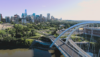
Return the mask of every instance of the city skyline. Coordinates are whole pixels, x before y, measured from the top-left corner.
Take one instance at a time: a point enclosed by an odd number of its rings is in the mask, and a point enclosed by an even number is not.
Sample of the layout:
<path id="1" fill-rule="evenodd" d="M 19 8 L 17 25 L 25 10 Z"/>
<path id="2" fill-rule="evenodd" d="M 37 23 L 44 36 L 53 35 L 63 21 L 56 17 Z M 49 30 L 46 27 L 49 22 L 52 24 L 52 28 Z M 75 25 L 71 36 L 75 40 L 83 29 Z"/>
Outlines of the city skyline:
<path id="1" fill-rule="evenodd" d="M 36 15 L 40 15 L 41 14 L 46 17 L 48 12 L 49 14 L 50 12 L 50 16 L 53 16 L 59 19 L 62 18 L 63 20 L 67 19 L 65 20 L 98 20 L 100 19 L 99 14 L 100 16 L 99 12 L 100 14 L 100 3 L 99 5 L 100 1 L 98 0 L 80 0 L 82 1 L 78 0 L 62 0 L 64 1 L 60 0 L 54 0 L 56 1 L 52 0 L 47 0 L 49 1 L 43 0 L 37 0 L 39 1 L 33 0 L 20 0 L 22 1 L 17 0 L 13 1 L 13 0 L 6 1 L 8 0 L 0 0 L 1 3 L 0 4 L 1 10 L 0 8 L 0 12 L 2 15 L 4 19 L 6 15 L 7 16 L 14 16 L 16 14 L 20 15 L 21 17 L 22 13 L 26 12 L 23 10 L 27 9 L 27 15 L 32 15 L 34 12 Z"/>

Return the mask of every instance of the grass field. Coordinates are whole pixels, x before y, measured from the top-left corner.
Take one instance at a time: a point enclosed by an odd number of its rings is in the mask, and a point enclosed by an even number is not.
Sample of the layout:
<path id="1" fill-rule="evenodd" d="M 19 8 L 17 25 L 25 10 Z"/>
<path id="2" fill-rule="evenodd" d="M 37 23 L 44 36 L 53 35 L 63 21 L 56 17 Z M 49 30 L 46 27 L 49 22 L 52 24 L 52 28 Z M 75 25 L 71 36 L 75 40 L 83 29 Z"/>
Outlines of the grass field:
<path id="1" fill-rule="evenodd" d="M 12 24 L 8 23 L 2 23 L 4 24 L 0 24 L 0 31 L 3 27 L 3 29 L 9 28 L 12 28 L 14 26 Z"/>

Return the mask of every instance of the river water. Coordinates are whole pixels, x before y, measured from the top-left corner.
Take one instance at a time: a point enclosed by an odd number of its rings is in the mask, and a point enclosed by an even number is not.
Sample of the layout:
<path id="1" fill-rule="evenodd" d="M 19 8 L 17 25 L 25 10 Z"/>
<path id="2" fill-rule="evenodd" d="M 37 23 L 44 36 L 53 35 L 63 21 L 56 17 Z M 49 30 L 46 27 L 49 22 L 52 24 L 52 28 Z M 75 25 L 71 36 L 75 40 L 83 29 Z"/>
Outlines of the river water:
<path id="1" fill-rule="evenodd" d="M 22 48 L 19 48 L 15 49 L 7 49 L 3 50 L 5 49 L 0 49 L 0 57 L 65 57 L 58 51 L 60 50 L 50 50 L 46 51 L 34 48 L 35 49 Z"/>

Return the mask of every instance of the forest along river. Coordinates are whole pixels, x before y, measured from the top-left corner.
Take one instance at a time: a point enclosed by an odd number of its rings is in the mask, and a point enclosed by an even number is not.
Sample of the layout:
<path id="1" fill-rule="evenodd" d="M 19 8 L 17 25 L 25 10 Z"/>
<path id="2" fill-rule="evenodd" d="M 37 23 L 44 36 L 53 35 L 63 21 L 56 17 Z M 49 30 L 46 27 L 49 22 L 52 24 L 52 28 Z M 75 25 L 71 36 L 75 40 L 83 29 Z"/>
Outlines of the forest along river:
<path id="1" fill-rule="evenodd" d="M 15 49 L 0 49 L 0 57 L 65 57 L 61 54 L 60 54 L 59 50 L 50 50 L 46 51 L 34 48 L 35 49 L 22 48 L 19 48 Z"/>

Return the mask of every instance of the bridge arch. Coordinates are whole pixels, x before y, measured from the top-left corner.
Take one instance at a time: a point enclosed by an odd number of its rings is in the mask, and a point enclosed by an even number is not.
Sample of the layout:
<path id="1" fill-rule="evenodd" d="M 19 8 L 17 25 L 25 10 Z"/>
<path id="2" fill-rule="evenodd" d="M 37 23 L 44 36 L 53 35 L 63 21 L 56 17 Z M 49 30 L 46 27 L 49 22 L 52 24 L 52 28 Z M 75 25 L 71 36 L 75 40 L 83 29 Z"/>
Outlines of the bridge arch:
<path id="1" fill-rule="evenodd" d="M 76 24 L 70 27 L 60 34 L 54 41 L 50 46 L 50 49 L 58 39 L 65 33 L 69 30 L 73 28 L 77 27 L 81 25 L 83 25 L 95 23 L 100 23 L 100 21 L 87 21 L 89 22 L 84 22 Z M 66 44 L 67 42 L 70 37 L 69 35 L 66 39 Z M 71 34 L 70 33 L 70 35 L 71 35 Z"/>

